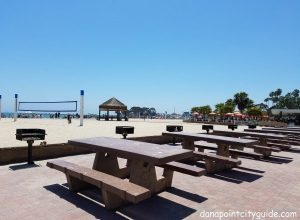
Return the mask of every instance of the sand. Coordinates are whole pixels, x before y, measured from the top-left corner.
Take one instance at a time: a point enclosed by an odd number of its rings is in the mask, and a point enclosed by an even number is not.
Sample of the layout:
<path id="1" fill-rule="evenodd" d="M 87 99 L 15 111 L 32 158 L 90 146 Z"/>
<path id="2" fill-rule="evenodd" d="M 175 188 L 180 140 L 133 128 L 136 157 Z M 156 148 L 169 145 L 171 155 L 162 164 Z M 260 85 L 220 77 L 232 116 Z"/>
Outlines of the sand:
<path id="1" fill-rule="evenodd" d="M 185 123 L 180 120 L 175 120 L 145 119 L 131 119 L 127 122 L 123 121 L 98 121 L 94 119 L 86 119 L 83 126 L 79 126 L 79 120 L 73 119 L 71 124 L 68 124 L 66 119 L 19 119 L 15 122 L 11 119 L 5 118 L 0 119 L 0 148 L 9 147 L 27 146 L 26 142 L 16 140 L 15 135 L 17 128 L 36 128 L 45 129 L 47 134 L 46 139 L 47 144 L 61 143 L 65 143 L 70 139 L 84 138 L 102 136 L 122 138 L 120 134 L 115 134 L 115 127 L 124 125 L 127 126 L 135 126 L 135 131 L 134 135 L 129 135 L 128 137 L 148 136 L 153 135 L 159 135 L 166 130 L 166 125 L 170 125 L 174 124 L 179 125 L 183 125 L 184 131 L 193 132 L 202 132 L 202 124 L 190 123 Z M 215 125 L 215 129 L 227 130 L 227 126 Z M 36 141 L 34 145 L 39 145 L 41 141 Z M 244 127 L 240 126 L 238 130 L 242 130 Z"/>

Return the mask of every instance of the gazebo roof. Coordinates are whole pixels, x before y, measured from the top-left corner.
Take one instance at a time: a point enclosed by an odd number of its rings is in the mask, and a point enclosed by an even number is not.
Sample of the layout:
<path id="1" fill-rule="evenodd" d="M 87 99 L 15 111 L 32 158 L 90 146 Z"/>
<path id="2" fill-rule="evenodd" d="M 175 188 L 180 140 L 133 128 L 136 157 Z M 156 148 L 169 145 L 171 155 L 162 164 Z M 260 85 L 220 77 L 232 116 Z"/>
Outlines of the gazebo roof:
<path id="1" fill-rule="evenodd" d="M 114 97 L 110 99 L 99 105 L 99 109 L 101 110 L 105 110 L 120 111 L 125 111 L 127 110 L 127 106 Z"/>

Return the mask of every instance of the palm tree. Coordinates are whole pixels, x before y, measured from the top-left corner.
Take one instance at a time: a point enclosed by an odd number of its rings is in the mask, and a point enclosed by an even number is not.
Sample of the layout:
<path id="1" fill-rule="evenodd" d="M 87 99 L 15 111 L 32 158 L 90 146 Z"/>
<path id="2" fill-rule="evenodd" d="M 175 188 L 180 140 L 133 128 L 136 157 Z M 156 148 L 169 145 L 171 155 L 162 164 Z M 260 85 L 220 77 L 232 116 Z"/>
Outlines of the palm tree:
<path id="1" fill-rule="evenodd" d="M 254 102 L 249 98 L 247 93 L 243 92 L 239 92 L 234 95 L 234 99 L 233 100 L 234 104 L 236 104 L 240 112 L 243 113 L 243 111 L 247 108 L 252 106 Z"/>

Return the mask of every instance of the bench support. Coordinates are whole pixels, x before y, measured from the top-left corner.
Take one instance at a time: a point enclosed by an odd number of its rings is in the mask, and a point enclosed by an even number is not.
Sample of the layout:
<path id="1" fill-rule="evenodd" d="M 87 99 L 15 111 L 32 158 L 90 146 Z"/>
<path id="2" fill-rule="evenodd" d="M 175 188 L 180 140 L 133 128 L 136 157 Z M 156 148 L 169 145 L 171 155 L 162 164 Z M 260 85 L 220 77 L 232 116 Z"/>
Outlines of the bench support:
<path id="1" fill-rule="evenodd" d="M 91 185 L 90 184 L 79 179 L 71 176 L 72 175 L 66 174 L 67 181 L 69 188 L 72 192 L 77 192 L 81 190 L 83 190 L 91 187 Z"/>
<path id="2" fill-rule="evenodd" d="M 109 192 L 106 190 L 102 188 L 101 187 L 102 198 L 106 208 L 110 210 L 112 210 L 121 207 L 124 203 L 125 205 L 126 201 L 122 199 L 118 196 L 114 194 Z"/>
<path id="3" fill-rule="evenodd" d="M 272 151 L 271 147 L 269 150 L 264 149 L 254 148 L 254 152 L 256 153 L 263 154 L 264 158 L 265 157 L 271 156 L 272 152 Z"/>
<path id="4" fill-rule="evenodd" d="M 222 163 L 222 162 L 215 161 L 210 159 L 205 159 L 205 165 L 207 173 L 216 173 L 216 172 L 231 168 L 230 165 Z"/>

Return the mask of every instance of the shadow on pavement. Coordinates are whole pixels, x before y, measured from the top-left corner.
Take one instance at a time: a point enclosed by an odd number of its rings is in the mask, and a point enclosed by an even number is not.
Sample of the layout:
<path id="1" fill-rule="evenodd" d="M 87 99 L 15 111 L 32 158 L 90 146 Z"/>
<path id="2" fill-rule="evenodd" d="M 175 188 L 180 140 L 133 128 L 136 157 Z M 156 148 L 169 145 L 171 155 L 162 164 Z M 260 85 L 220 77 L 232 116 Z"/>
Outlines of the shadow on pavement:
<path id="1" fill-rule="evenodd" d="M 40 167 L 40 165 L 34 164 L 29 164 L 25 163 L 27 164 L 21 164 L 13 165 L 9 166 L 9 169 L 14 171 L 19 170 L 27 169 L 32 168 Z"/>
<path id="2" fill-rule="evenodd" d="M 264 176 L 256 174 L 241 171 L 239 170 L 235 170 L 239 168 L 235 168 L 231 170 L 226 170 L 218 172 L 214 174 L 208 174 L 207 176 L 218 179 L 238 184 L 245 182 L 253 182 L 257 180 L 262 177 Z"/>
<path id="3" fill-rule="evenodd" d="M 82 193 L 74 193 L 68 190 L 65 186 L 57 184 L 52 185 L 44 186 L 45 189 L 57 195 L 61 198 L 75 205 L 79 208 L 87 212 L 93 216 L 98 219 L 178 219 L 182 219 L 187 217 L 197 211 L 197 210 L 190 208 L 175 202 L 158 196 L 154 196 L 137 204 L 129 204 L 114 211 L 106 210 L 104 206 L 101 202 L 100 191 L 99 189 L 86 190 Z M 204 202 L 207 198 L 202 197 L 183 191 L 175 189 L 170 189 L 170 192 L 176 194 L 185 196 L 193 200 Z"/>

